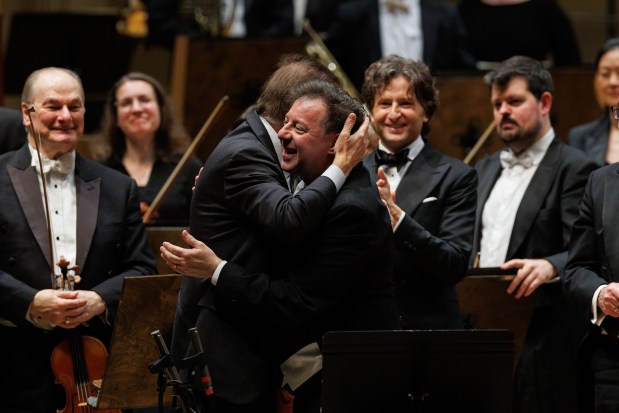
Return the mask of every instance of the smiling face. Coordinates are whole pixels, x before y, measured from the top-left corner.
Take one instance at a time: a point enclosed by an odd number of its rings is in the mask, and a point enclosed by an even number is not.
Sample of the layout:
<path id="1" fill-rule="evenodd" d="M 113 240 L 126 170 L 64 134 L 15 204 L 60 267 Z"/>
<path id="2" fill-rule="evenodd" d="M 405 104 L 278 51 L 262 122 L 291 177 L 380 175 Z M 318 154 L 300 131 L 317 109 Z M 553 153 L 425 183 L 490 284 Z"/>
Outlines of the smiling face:
<path id="1" fill-rule="evenodd" d="M 324 136 L 322 125 L 327 116 L 327 109 L 322 99 L 302 97 L 294 102 L 287 114 L 283 126 L 278 133 L 283 148 L 282 169 L 293 174 L 301 177 L 306 184 L 310 183 L 324 172 L 333 160 L 332 147 L 338 135 L 334 133 Z"/>
<path id="2" fill-rule="evenodd" d="M 398 152 L 407 146 L 420 136 L 423 124 L 429 120 L 424 109 L 414 94 L 410 92 L 410 82 L 405 76 L 398 76 L 391 79 L 387 85 L 375 96 L 374 103 L 371 109 L 371 115 L 374 127 L 383 145 L 394 153 Z"/>
<path id="3" fill-rule="evenodd" d="M 497 132 L 502 141 L 511 148 L 517 154 L 525 150 L 536 141 L 544 136 L 550 127 L 549 115 L 552 99 L 552 95 L 548 92 L 544 92 L 538 101 L 529 90 L 526 80 L 521 77 L 514 77 L 504 87 L 492 86 L 491 91 L 491 97 L 494 119 L 497 125 Z"/>
<path id="4" fill-rule="evenodd" d="M 78 139 L 82 136 L 84 129 L 84 119 L 85 111 L 83 93 L 80 85 L 69 73 L 59 70 L 48 70 L 39 74 L 32 86 L 28 102 L 22 102 L 21 106 L 24 125 L 28 128 L 28 139 L 32 146 L 36 147 L 30 128 L 31 123 L 28 114 L 28 109 L 34 105 L 34 111 L 31 115 L 35 134 L 41 138 L 41 150 L 48 157 L 54 159 L 75 149 Z"/>
<path id="5" fill-rule="evenodd" d="M 118 126 L 129 140 L 154 140 L 155 133 L 159 128 L 161 124 L 161 114 L 154 87 L 146 81 L 140 80 L 129 80 L 118 87 L 115 94 Z"/>

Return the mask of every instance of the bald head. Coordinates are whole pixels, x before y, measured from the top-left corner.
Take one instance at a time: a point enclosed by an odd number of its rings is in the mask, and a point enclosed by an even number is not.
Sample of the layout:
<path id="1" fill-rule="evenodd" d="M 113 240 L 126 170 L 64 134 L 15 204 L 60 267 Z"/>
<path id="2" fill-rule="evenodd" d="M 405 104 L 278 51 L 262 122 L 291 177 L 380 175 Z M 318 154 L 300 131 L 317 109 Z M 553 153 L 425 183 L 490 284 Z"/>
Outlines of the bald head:
<path id="1" fill-rule="evenodd" d="M 58 80 L 70 78 L 75 82 L 76 89 L 78 90 L 83 102 L 85 99 L 85 95 L 80 77 L 74 72 L 68 69 L 53 67 L 46 67 L 32 72 L 26 80 L 23 89 L 21 99 L 22 102 L 32 103 L 34 93 L 36 93 L 33 89 L 39 86 L 43 86 L 50 83 L 57 82 Z"/>
<path id="2" fill-rule="evenodd" d="M 28 129 L 28 140 L 32 146 L 36 147 L 35 136 L 40 138 L 42 152 L 48 157 L 54 159 L 75 149 L 78 139 L 82 136 L 84 129 L 84 93 L 81 81 L 78 75 L 71 71 L 66 69 L 50 67 L 38 70 L 32 73 L 26 81 L 22 95 L 22 102 L 21 106 L 24 124 Z M 29 114 L 30 108 L 34 108 L 33 112 Z"/>

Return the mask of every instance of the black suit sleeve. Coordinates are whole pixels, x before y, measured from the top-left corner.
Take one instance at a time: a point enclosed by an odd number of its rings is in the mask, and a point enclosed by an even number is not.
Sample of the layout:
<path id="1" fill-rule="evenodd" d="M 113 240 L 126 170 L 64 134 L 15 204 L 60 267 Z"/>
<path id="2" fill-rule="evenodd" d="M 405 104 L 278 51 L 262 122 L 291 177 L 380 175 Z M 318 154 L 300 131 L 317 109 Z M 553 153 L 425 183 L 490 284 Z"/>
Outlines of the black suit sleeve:
<path id="1" fill-rule="evenodd" d="M 441 280 L 449 284 L 455 283 L 464 277 L 466 273 L 472 248 L 472 241 L 475 222 L 475 213 L 477 198 L 477 172 L 473 169 L 468 169 L 455 179 L 450 187 L 445 189 L 444 194 L 443 208 L 438 218 L 438 231 L 433 234 L 410 215 L 405 217 L 395 232 L 395 244 L 397 249 L 407 251 L 406 257 L 411 263 L 405 267 L 415 266 L 423 270 L 415 273 L 430 275 L 434 279 Z M 423 204 L 418 208 L 424 208 Z M 414 215 L 422 214 L 419 212 Z"/>
<path id="2" fill-rule="evenodd" d="M 124 214 L 119 218 L 123 220 L 121 240 L 110 247 L 110 241 L 119 241 L 113 239 L 101 239 L 96 235 L 88 255 L 95 255 L 101 266 L 112 258 L 103 256 L 106 251 L 112 251 L 120 256 L 118 266 L 111 270 L 112 274 L 91 289 L 99 294 L 105 301 L 111 317 L 113 318 L 118 305 L 124 280 L 128 276 L 151 275 L 157 273 L 153 252 L 147 241 L 145 228 L 142 222 L 142 216 L 139 206 L 139 197 L 135 181 L 131 180 L 123 198 L 117 197 L 117 203 L 122 199 Z M 88 257 L 86 271 L 93 267 L 88 264 Z M 104 211 L 98 212 L 103 215 L 108 214 Z M 84 277 L 89 275 L 85 272 Z M 108 248 L 104 249 L 105 244 Z"/>
<path id="3" fill-rule="evenodd" d="M 285 277 L 278 279 L 263 273 L 252 273 L 230 262 L 225 265 L 220 275 L 215 291 L 218 295 L 227 299 L 234 311 L 254 316 L 283 326 L 295 326 L 321 314 L 335 305 L 354 282 L 361 282 L 360 276 L 368 265 L 369 256 L 381 250 L 377 242 L 385 239 L 376 236 L 377 228 L 367 223 L 377 220 L 369 216 L 362 208 L 351 206 L 347 208 L 339 208 L 330 214 L 330 218 L 310 240 L 304 244 L 301 253 L 304 260 L 290 263 Z M 288 253 L 286 248 L 282 248 L 282 260 Z"/>
<path id="4" fill-rule="evenodd" d="M 569 299 L 573 300 L 577 305 L 581 314 L 585 314 L 590 317 L 593 295 L 598 287 L 608 282 L 602 275 L 602 268 L 608 267 L 602 264 L 601 256 L 603 231 L 599 231 L 595 228 L 600 227 L 599 222 L 601 218 L 601 206 L 596 206 L 596 202 L 601 202 L 603 195 L 602 189 L 603 179 L 597 179 L 601 175 L 592 174 L 586 186 L 580 207 L 579 216 L 575 222 L 571 234 L 569 252 L 563 283 L 564 290 Z"/>
<path id="5" fill-rule="evenodd" d="M 563 163 L 566 174 L 562 179 L 563 185 L 561 192 L 560 209 L 562 229 L 562 240 L 564 248 L 561 252 L 545 257 L 549 261 L 550 261 L 558 272 L 560 276 L 563 276 L 567 260 L 570 235 L 572 230 L 572 226 L 579 214 L 578 207 L 583 195 L 583 191 L 590 173 L 596 167 L 590 162 L 580 162 L 578 167 L 573 166 L 577 164 L 576 159 L 573 163 L 567 162 Z"/>
<path id="6" fill-rule="evenodd" d="M 283 241 L 294 243 L 301 241 L 322 221 L 337 195 L 335 185 L 329 178 L 323 177 L 318 178 L 302 191 L 293 196 L 280 177 L 279 165 L 273 163 L 263 152 L 257 151 L 243 150 L 232 157 L 228 162 L 226 167 L 224 187 L 225 196 L 240 215 L 247 218 L 268 236 Z"/>

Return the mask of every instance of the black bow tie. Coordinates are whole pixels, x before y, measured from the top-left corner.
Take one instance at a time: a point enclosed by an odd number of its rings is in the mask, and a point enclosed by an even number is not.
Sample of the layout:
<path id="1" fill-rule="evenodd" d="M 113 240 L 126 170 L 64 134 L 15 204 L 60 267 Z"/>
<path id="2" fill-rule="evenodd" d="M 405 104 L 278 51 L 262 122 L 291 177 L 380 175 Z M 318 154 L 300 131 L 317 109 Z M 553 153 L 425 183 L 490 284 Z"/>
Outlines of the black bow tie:
<path id="1" fill-rule="evenodd" d="M 380 165 L 386 165 L 387 167 L 391 167 L 395 166 L 399 169 L 408 161 L 408 157 L 409 149 L 405 149 L 395 154 L 389 153 L 377 148 L 376 155 L 376 162 Z"/>

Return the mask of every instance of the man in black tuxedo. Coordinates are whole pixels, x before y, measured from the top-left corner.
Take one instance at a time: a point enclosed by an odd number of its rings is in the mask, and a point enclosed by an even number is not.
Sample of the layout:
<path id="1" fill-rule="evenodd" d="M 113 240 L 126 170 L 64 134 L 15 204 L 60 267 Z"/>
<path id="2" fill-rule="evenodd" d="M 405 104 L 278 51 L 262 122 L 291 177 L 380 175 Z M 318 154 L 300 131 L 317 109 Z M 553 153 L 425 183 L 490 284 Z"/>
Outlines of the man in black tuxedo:
<path id="1" fill-rule="evenodd" d="M 207 161 L 196 185 L 190 213 L 190 233 L 197 239 L 208 244 L 221 257 L 254 271 L 263 271 L 277 275 L 285 269 L 282 250 L 301 241 L 322 222 L 346 177 L 362 158 L 366 150 L 367 121 L 353 137 L 343 132 L 335 147 L 333 164 L 294 197 L 289 189 L 295 179 L 281 169 L 282 149 L 276 130 L 281 129 L 287 111 L 291 106 L 290 90 L 309 80 L 316 79 L 330 81 L 335 89 L 339 87 L 339 81 L 321 64 L 304 55 L 290 55 L 282 58 L 277 69 L 265 84 L 256 106 L 256 111 L 220 142 Z M 248 411 L 255 412 L 272 411 L 273 387 L 282 384 L 274 382 L 273 369 L 267 359 L 273 343 L 263 322 L 229 310 L 229 300 L 222 300 L 214 291 L 209 280 L 185 276 L 181 289 L 174 328 L 172 351 L 178 361 L 188 350 L 187 328 L 197 326 L 203 342 L 219 408 L 225 412 Z M 192 274 L 192 268 L 181 266 L 176 269 L 183 274 Z"/>
<path id="2" fill-rule="evenodd" d="M 619 204 L 619 164 L 610 164 L 592 173 L 586 186 L 580 208 L 579 216 L 574 223 L 570 241 L 568 260 L 563 281 L 565 293 L 573 301 L 582 317 L 590 320 L 588 333 L 581 349 L 581 364 L 583 368 L 581 378 L 581 412 L 607 413 L 619 411 L 619 377 L 616 373 L 619 369 L 619 260 L 617 254 L 619 250 L 619 226 L 616 212 Z"/>
<path id="3" fill-rule="evenodd" d="M 398 305 L 403 329 L 460 329 L 463 325 L 454 285 L 465 276 L 471 251 L 475 216 L 477 179 L 475 171 L 460 161 L 444 155 L 435 150 L 425 138 L 430 130 L 430 122 L 438 106 L 438 92 L 426 64 L 391 55 L 374 63 L 367 70 L 362 95 L 372 117 L 372 124 L 380 139 L 378 150 L 363 160 L 375 182 L 380 179 L 381 196 L 388 206 L 394 230 L 396 254 L 394 272 Z M 395 202 L 390 193 L 394 192 Z"/>
<path id="4" fill-rule="evenodd" d="M 26 139 L 26 130 L 23 124 L 22 115 L 20 111 L 9 108 L 0 107 L 0 154 L 2 154 L 17 149 L 25 143 Z"/>
<path id="5" fill-rule="evenodd" d="M 576 360 L 578 344 L 584 333 L 585 324 L 567 304 L 558 279 L 564 276 L 570 230 L 578 212 L 578 207 L 588 175 L 596 167 L 581 152 L 562 143 L 555 135 L 550 119 L 554 88 L 551 76 L 539 61 L 527 57 L 517 56 L 503 62 L 485 77 L 491 91 L 491 102 L 499 136 L 508 148 L 483 159 L 475 165 L 480 178 L 473 258 L 479 253 L 479 266 L 484 267 L 497 267 L 517 270 L 517 274 L 506 290 L 517 299 L 537 291 L 537 303 L 529 325 L 515 376 L 514 391 L 514 412 L 573 412 L 576 407 Z"/>
<path id="6" fill-rule="evenodd" d="M 355 86 L 360 89 L 364 79 L 364 71 L 371 64 L 382 57 L 395 54 L 414 60 L 423 61 L 433 72 L 475 69 L 476 61 L 469 49 L 466 31 L 455 6 L 442 0 L 420 0 L 416 2 L 400 0 L 308 0 L 306 17 L 316 30 L 326 34 L 325 43 Z"/>
<path id="7" fill-rule="evenodd" d="M 367 171 L 359 164 L 351 172 L 323 221 L 318 223 L 306 239 L 296 246 L 283 246 L 277 253 L 283 266 L 280 270 L 268 273 L 247 269 L 235 263 L 222 261 L 204 244 L 191 238 L 190 243 L 202 256 L 201 260 L 204 270 L 190 275 L 212 278 L 213 292 L 230 312 L 242 315 L 250 320 L 267 321 L 273 328 L 270 332 L 269 342 L 276 367 L 293 355 L 282 367 L 285 381 L 295 389 L 294 412 L 320 412 L 320 361 L 319 342 L 326 331 L 398 329 L 398 316 L 393 293 L 392 272 L 393 244 L 388 214 Z M 353 131 L 361 125 L 366 115 L 362 105 L 342 90 L 325 81 L 311 81 L 292 92 L 297 98 L 287 114 L 285 122 L 278 135 L 282 141 L 283 150 L 282 169 L 302 178 L 305 183 L 312 184 L 333 161 L 333 146 L 340 130 L 351 112 L 356 116 Z M 302 371 L 289 377 L 286 373 L 288 365 L 295 365 L 295 353 L 303 348 L 304 360 L 313 359 Z M 164 255 L 168 261 L 184 269 L 187 264 L 187 256 L 177 249 L 172 249 L 173 255 Z"/>
<path id="8" fill-rule="evenodd" d="M 79 156 L 75 151 L 78 138 L 83 134 L 85 106 L 82 84 L 77 74 L 65 69 L 45 68 L 32 73 L 25 83 L 21 105 L 24 126 L 31 127 L 27 144 L 0 157 L 0 273 L 0 369 L 3 373 L 0 379 L 0 409 L 4 412 L 29 412 L 52 413 L 64 406 L 65 397 L 62 388 L 56 385 L 49 359 L 56 344 L 69 337 L 70 329 L 108 341 L 125 275 L 152 275 L 156 272 L 153 254 L 147 242 L 140 211 L 136 183 L 123 175 Z M 56 289 L 57 282 L 50 273 L 61 274 L 56 264 L 61 256 L 67 258 L 71 267 L 78 264 L 81 280 L 73 292 Z M 51 228 L 49 237 L 35 140 L 39 137 L 48 198 Z"/>

